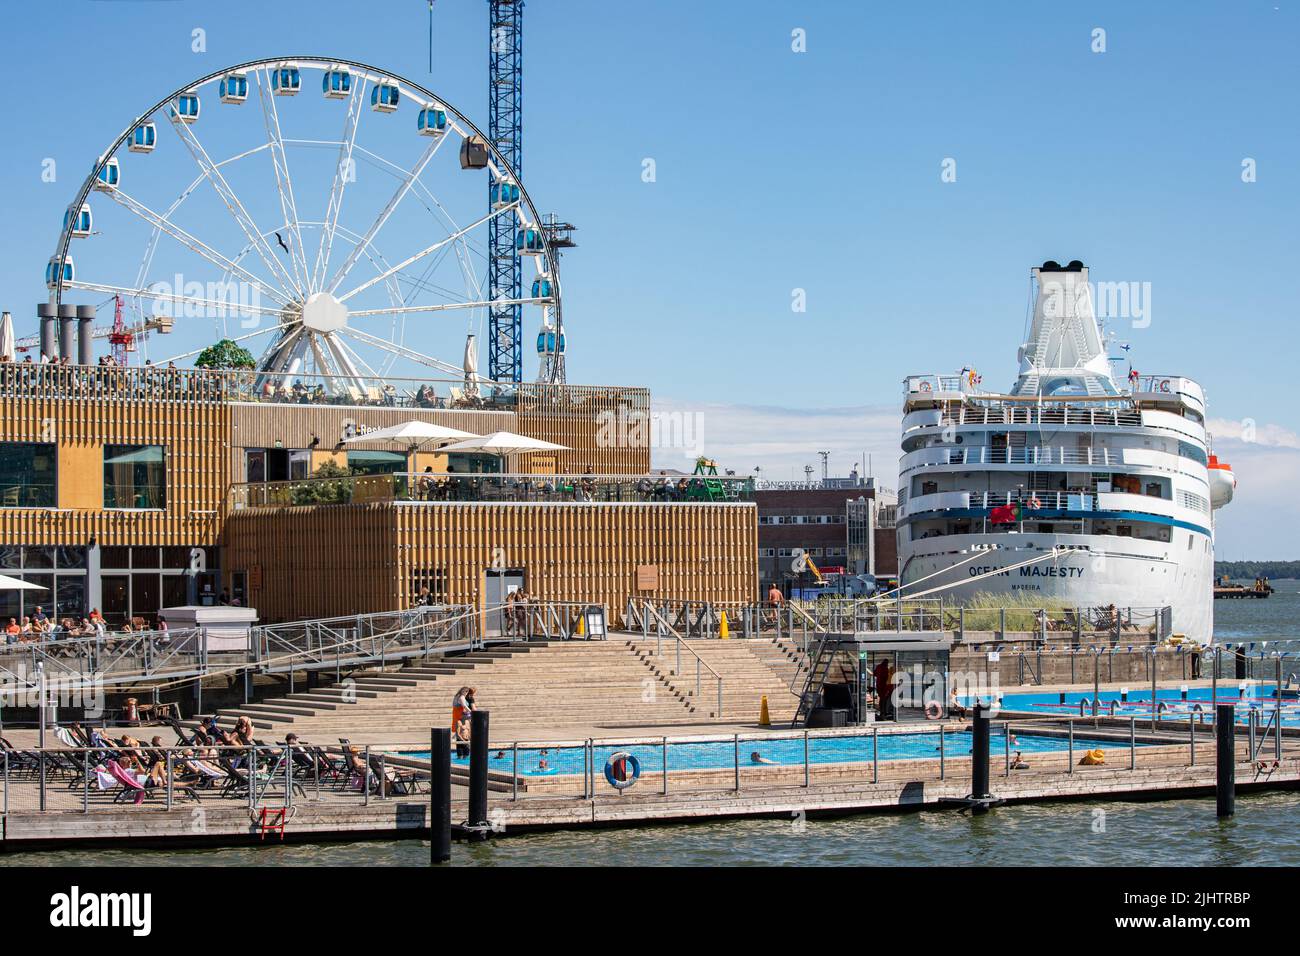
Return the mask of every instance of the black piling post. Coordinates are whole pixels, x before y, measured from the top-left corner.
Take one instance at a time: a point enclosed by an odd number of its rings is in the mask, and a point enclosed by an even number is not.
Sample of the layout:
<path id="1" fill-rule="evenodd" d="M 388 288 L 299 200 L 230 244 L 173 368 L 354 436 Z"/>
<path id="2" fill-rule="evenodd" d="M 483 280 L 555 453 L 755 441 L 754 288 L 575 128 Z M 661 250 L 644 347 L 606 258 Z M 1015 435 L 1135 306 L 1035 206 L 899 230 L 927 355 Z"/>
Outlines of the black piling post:
<path id="1" fill-rule="evenodd" d="M 991 799 L 989 782 L 990 778 L 990 721 L 985 707 L 977 702 L 973 709 L 972 738 L 972 787 L 971 798 L 977 801 Z"/>
<path id="2" fill-rule="evenodd" d="M 1216 788 L 1217 816 L 1221 818 L 1234 816 L 1235 808 L 1235 727 L 1234 704 L 1219 704 L 1216 709 Z"/>
<path id="3" fill-rule="evenodd" d="M 487 806 L 488 802 L 488 783 L 489 711 L 474 710 L 471 717 L 469 815 L 467 822 L 471 828 L 479 828 L 473 831 L 478 839 L 486 838 L 489 823 Z"/>
<path id="4" fill-rule="evenodd" d="M 432 728 L 431 733 L 430 763 L 431 767 L 430 793 L 431 849 L 431 864 L 450 862 L 451 856 L 450 746 L 450 730 L 446 728 Z"/>

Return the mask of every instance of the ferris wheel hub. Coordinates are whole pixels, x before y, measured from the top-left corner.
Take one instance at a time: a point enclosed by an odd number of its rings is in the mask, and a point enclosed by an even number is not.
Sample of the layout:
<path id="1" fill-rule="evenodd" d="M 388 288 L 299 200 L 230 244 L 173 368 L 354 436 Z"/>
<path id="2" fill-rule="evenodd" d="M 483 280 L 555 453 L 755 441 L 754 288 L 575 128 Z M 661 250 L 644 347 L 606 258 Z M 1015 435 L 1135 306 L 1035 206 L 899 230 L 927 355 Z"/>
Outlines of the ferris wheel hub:
<path id="1" fill-rule="evenodd" d="M 311 295 L 302 307 L 302 325 L 313 332 L 326 333 L 339 331 L 347 327 L 348 311 L 345 305 L 328 292 L 318 292 Z"/>

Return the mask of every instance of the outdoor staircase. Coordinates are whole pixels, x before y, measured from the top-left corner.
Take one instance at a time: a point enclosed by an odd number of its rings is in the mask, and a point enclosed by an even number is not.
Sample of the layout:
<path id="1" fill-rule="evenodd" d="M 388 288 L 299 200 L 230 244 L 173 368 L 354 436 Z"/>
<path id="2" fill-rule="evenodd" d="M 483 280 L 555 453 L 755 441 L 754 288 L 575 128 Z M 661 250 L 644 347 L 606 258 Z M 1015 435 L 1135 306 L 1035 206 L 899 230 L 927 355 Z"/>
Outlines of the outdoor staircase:
<path id="1" fill-rule="evenodd" d="M 792 719 L 798 700 L 791 690 L 791 673 L 797 665 L 790 649 L 769 638 L 720 640 L 716 639 L 685 640 L 680 659 L 681 672 L 677 674 L 678 658 L 673 639 L 657 642 L 651 638 L 633 636 L 626 643 L 668 683 L 669 687 L 702 713 L 717 720 L 755 723 L 759 717 L 762 697 L 767 696 L 772 723 L 783 723 Z M 709 667 L 701 667 L 697 699 L 696 663 L 692 651 Z M 714 672 L 722 680 L 722 705 L 719 713 L 717 682 Z"/>
<path id="2" fill-rule="evenodd" d="M 588 736 L 595 727 L 648 726 L 699 722 L 700 712 L 686 694 L 679 693 L 620 640 L 602 642 L 566 641 L 520 643 L 384 671 L 373 670 L 356 673 L 339 683 L 249 704 L 222 708 L 215 713 L 219 726 L 229 730 L 238 716 L 249 716 L 260 739 L 281 739 L 289 730 L 320 743 L 343 737 L 359 742 L 390 742 L 407 739 L 426 740 L 429 728 L 449 725 L 453 698 L 464 685 L 476 688 L 476 706 L 491 713 L 492 740 L 533 740 L 564 735 L 566 730 Z M 201 717 L 183 723 L 193 729 Z"/>

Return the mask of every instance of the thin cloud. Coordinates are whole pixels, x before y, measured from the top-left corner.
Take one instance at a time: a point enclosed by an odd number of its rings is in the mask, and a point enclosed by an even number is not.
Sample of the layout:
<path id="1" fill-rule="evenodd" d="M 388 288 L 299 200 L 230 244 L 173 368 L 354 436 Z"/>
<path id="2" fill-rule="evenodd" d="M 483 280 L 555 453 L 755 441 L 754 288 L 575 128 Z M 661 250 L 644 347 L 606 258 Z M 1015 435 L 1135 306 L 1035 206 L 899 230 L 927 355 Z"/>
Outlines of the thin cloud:
<path id="1" fill-rule="evenodd" d="M 655 448 L 652 455 L 656 467 L 689 469 L 695 454 L 704 454 L 739 474 L 753 474 L 757 465 L 763 478 L 784 481 L 805 479 L 805 467 L 812 467 L 814 479 L 821 475 L 820 451 L 829 451 L 829 473 L 841 477 L 866 458 L 871 471 L 884 487 L 896 487 L 900 431 L 900 407 L 872 405 L 819 408 L 691 402 L 669 398 L 654 401 L 655 413 L 699 416 L 699 449 Z M 1231 464 L 1240 482 L 1233 502 L 1215 513 L 1218 557 L 1226 559 L 1294 559 L 1300 556 L 1300 546 L 1293 542 L 1295 531 L 1300 528 L 1300 501 L 1293 493 L 1300 484 L 1300 434 L 1276 424 L 1254 424 L 1253 436 L 1240 420 L 1213 419 L 1208 422 L 1218 454 Z"/>

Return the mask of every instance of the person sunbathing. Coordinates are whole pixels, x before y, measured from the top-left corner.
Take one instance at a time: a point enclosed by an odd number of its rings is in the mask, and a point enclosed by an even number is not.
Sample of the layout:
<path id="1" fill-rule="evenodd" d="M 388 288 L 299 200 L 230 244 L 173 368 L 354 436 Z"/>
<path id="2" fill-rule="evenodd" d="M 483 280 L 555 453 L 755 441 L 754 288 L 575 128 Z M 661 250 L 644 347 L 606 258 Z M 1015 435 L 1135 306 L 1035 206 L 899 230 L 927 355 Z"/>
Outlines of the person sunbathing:
<path id="1" fill-rule="evenodd" d="M 344 755 L 347 767 L 350 774 L 350 785 L 360 791 L 363 787 L 373 790 L 377 788 L 378 781 L 377 776 L 370 768 L 360 748 L 353 745 L 345 745 L 344 750 Z"/>
<path id="2" fill-rule="evenodd" d="M 222 779 L 226 776 L 225 772 L 210 759 L 201 753 L 190 750 L 186 750 L 181 753 L 178 764 L 203 781 L 209 781 Z"/>
<path id="3" fill-rule="evenodd" d="M 253 735 L 254 731 L 251 719 L 246 716 L 240 716 L 236 721 L 233 736 L 239 745 L 248 746 L 254 745 Z"/>

